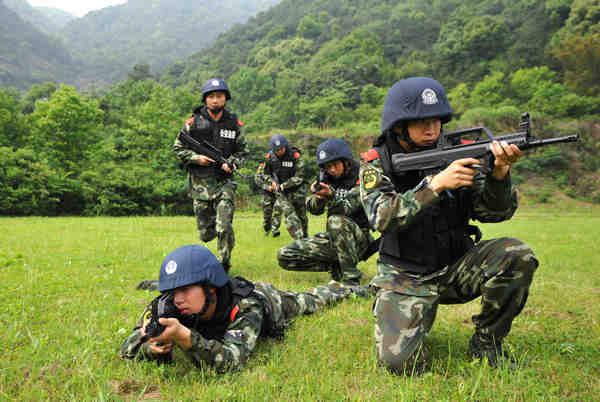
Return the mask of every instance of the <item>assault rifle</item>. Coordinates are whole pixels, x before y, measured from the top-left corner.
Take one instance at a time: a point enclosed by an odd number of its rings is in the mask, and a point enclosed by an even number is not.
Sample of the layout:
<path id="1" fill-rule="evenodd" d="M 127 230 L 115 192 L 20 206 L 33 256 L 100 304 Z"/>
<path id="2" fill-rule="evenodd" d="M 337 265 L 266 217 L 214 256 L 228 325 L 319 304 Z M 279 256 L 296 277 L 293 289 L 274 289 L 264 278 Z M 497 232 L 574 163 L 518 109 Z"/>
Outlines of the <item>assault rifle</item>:
<path id="1" fill-rule="evenodd" d="M 459 159 L 468 158 L 480 159 L 483 166 L 479 169 L 488 174 L 493 168 L 495 159 L 490 149 L 491 141 L 505 141 L 509 144 L 516 144 L 522 151 L 559 143 L 574 142 L 579 140 L 578 134 L 546 139 L 537 139 L 531 135 L 529 114 L 526 112 L 521 115 L 520 132 L 496 136 L 486 127 L 482 126 L 445 133 L 441 136 L 435 149 L 406 154 L 400 153 L 392 155 L 392 169 L 395 174 L 401 174 L 411 171 L 422 171 L 424 176 L 436 173 L 444 169 L 454 161 Z M 461 143 L 461 137 L 475 134 L 475 139 L 465 143 Z"/>
<path id="2" fill-rule="evenodd" d="M 219 165 L 226 164 L 230 168 L 233 173 L 235 167 L 224 158 L 222 152 L 212 144 L 207 141 L 203 139 L 197 140 L 188 133 L 182 130 L 179 135 L 181 141 L 195 152 L 209 157 L 215 161 L 215 163 Z"/>
<path id="3" fill-rule="evenodd" d="M 181 315 L 175 305 L 172 292 L 167 292 L 155 298 L 151 304 L 151 313 L 150 320 L 145 328 L 145 335 L 140 339 L 140 343 L 145 343 L 148 339 L 156 337 L 160 335 L 164 331 L 166 327 L 158 322 L 160 318 L 176 318 L 180 319 Z"/>
<path id="4" fill-rule="evenodd" d="M 273 171 L 271 173 L 274 183 L 275 181 L 276 187 L 276 191 L 274 191 L 282 197 L 282 199 L 283 199 L 287 201 L 287 196 L 281 188 L 281 183 L 279 179 L 278 174 Z"/>
<path id="5" fill-rule="evenodd" d="M 324 169 L 320 169 L 319 173 L 318 180 L 315 186 L 315 191 L 312 192 L 315 193 L 316 193 L 320 191 L 323 187 L 320 183 L 325 182 L 326 174 L 327 174 L 325 170 Z"/>

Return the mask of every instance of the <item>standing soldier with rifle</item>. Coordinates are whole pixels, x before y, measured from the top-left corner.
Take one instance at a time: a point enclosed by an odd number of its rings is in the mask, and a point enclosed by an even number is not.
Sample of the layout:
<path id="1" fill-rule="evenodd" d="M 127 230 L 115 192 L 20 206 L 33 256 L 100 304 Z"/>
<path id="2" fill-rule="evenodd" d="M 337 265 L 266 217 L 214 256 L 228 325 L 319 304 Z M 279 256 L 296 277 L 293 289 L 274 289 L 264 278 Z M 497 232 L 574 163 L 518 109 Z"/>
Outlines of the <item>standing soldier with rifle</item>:
<path id="1" fill-rule="evenodd" d="M 217 237 L 220 261 L 226 271 L 231 267 L 231 253 L 235 243 L 234 233 L 232 224 L 235 208 L 235 193 L 237 186 L 232 177 L 234 171 L 240 168 L 248 153 L 246 141 L 241 129 L 243 125 L 236 116 L 225 108 L 226 102 L 231 99 L 231 94 L 224 80 L 215 78 L 207 80 L 202 87 L 202 98 L 204 105 L 194 109 L 193 114 L 176 138 L 173 148 L 182 165 L 188 172 L 190 195 L 193 199 L 193 206 L 200 239 L 206 243 Z"/>
<path id="2" fill-rule="evenodd" d="M 292 238 L 297 240 L 308 236 L 308 221 L 305 204 L 305 191 L 304 164 L 299 150 L 289 144 L 286 138 L 282 135 L 275 135 L 270 140 L 271 151 L 265 155 L 263 174 L 256 178 L 260 188 L 277 194 L 277 200 L 286 219 L 286 227 Z"/>
<path id="3" fill-rule="evenodd" d="M 317 149 L 317 160 L 320 171 L 319 180 L 311 185 L 312 194 L 306 200 L 307 210 L 316 215 L 322 215 L 327 208 L 327 218 L 326 231 L 305 239 L 296 240 L 278 251 L 278 262 L 284 269 L 298 271 L 325 272 L 330 271 L 333 279 L 348 285 L 358 285 L 363 274 L 357 267 L 359 261 L 368 259 L 370 246 L 374 241 L 370 234 L 369 224 L 360 200 L 359 171 L 359 163 L 354 160 L 352 153 L 346 142 L 340 139 L 333 138 L 321 143 Z"/>
<path id="4" fill-rule="evenodd" d="M 263 196 L 261 203 L 261 207 L 263 208 L 263 227 L 266 235 L 272 232 L 273 237 L 278 237 L 280 234 L 279 230 L 281 223 L 282 214 L 280 205 L 277 201 L 276 192 L 264 189 L 262 185 L 262 179 L 264 170 L 265 162 L 261 162 L 258 167 L 254 178 L 255 182 Z"/>
<path id="5" fill-rule="evenodd" d="M 481 233 L 477 227 L 469 224 L 471 219 L 487 222 L 500 222 L 511 218 L 517 207 L 517 195 L 511 185 L 510 168 L 523 155 L 518 147 L 506 141 L 491 141 L 486 148 L 492 165 L 482 169 L 482 161 L 473 157 L 457 159 L 433 172 L 426 168 L 399 172 L 392 163 L 402 159 L 402 155 L 413 156 L 435 149 L 442 133 L 442 125 L 450 121 L 453 111 L 439 82 L 429 78 L 416 77 L 399 81 L 390 89 L 384 102 L 380 136 L 374 141 L 374 148 L 361 155 L 361 199 L 371 226 L 382 234 L 382 243 L 379 251 L 378 272 L 372 283 L 378 290 L 374 308 L 376 353 L 380 364 L 396 374 L 418 374 L 425 369 L 428 356 L 425 340 L 433 324 L 439 304 L 454 304 L 465 303 L 481 296 L 481 312 L 472 318 L 476 330 L 469 343 L 470 356 L 486 361 L 491 366 L 515 367 L 515 362 L 502 347 L 514 319 L 523 310 L 538 261 L 530 247 L 518 239 L 506 237 L 480 241 Z M 442 148 L 439 159 L 444 157 Z"/>

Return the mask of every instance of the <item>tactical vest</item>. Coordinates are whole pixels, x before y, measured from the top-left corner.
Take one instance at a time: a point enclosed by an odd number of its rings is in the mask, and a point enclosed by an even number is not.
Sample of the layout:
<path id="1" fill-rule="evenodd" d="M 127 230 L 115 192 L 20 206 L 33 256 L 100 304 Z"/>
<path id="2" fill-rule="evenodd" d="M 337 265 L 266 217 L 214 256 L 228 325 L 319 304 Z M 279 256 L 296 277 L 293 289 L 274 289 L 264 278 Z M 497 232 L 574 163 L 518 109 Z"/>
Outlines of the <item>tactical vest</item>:
<path id="1" fill-rule="evenodd" d="M 340 189 L 349 191 L 356 186 L 359 180 L 359 165 L 355 160 L 351 160 L 350 170 L 348 174 L 344 174 L 339 178 L 335 178 L 326 173 L 324 182 L 332 187 L 335 192 Z M 369 221 L 363 208 L 360 208 L 355 211 L 353 211 L 351 215 L 346 217 L 351 219 L 362 229 L 369 229 Z M 332 212 L 329 208 L 328 210 L 328 217 Z"/>
<path id="2" fill-rule="evenodd" d="M 224 109 L 223 114 L 219 121 L 212 120 L 209 116 L 205 106 L 194 109 L 193 122 L 190 124 L 189 133 L 195 140 L 205 140 L 213 145 L 221 151 L 224 158 L 228 158 L 237 151 L 237 139 L 240 134 L 237 116 Z M 199 177 L 207 177 L 216 176 L 221 178 L 230 177 L 227 173 L 222 170 L 219 164 L 215 164 L 207 166 L 201 166 L 193 163 L 190 167 L 195 175 Z"/>
<path id="3" fill-rule="evenodd" d="M 285 329 L 289 324 L 284 319 L 282 314 L 274 314 L 277 310 L 281 310 L 281 307 L 273 306 L 273 301 L 263 296 L 255 291 L 255 284 L 241 277 L 233 277 L 228 285 L 229 289 L 217 295 L 218 298 L 217 311 L 214 318 L 209 322 L 198 321 L 183 323 L 187 326 L 192 327 L 207 339 L 222 340 L 227 329 L 231 323 L 235 321 L 236 315 L 239 309 L 238 305 L 241 300 L 250 296 L 258 298 L 263 302 L 264 313 L 261 334 L 276 337 L 282 336 Z"/>
<path id="4" fill-rule="evenodd" d="M 440 194 L 440 202 L 420 213 L 416 221 L 404 230 L 399 230 L 384 233 L 382 242 L 380 246 L 379 257 L 385 263 L 401 267 L 407 271 L 419 274 L 430 274 L 454 263 L 468 251 L 475 244 L 469 235 L 474 234 L 477 228 L 469 224 L 472 203 L 470 188 L 450 191 L 445 191 Z M 391 157 L 386 146 L 376 148 L 380 156 L 385 174 L 390 177 L 398 193 L 403 193 L 417 186 L 423 178 L 420 171 L 415 171 L 400 175 L 392 174 Z"/>
<path id="5" fill-rule="evenodd" d="M 300 153 L 298 149 L 288 146 L 284 155 L 280 158 L 272 151 L 269 152 L 269 156 L 271 171 L 277 175 L 281 184 L 285 182 L 296 174 L 296 162 L 297 160 L 294 155 L 297 153 Z"/>

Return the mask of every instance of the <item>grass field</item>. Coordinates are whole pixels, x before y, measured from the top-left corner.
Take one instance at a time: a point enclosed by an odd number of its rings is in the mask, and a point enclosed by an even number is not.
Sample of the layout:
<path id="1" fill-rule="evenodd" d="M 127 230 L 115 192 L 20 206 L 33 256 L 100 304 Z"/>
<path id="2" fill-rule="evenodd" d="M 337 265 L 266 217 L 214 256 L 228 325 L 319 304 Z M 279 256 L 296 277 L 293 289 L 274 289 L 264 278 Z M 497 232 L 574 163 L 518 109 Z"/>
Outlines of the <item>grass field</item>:
<path id="1" fill-rule="evenodd" d="M 491 369 L 467 358 L 468 341 L 473 331 L 470 317 L 478 311 L 478 300 L 462 306 L 442 306 L 427 342 L 433 354 L 432 370 L 420 378 L 404 378 L 391 375 L 376 365 L 370 300 L 350 300 L 321 314 L 298 318 L 282 342 L 270 340 L 260 343 L 251 361 L 242 371 L 219 376 L 211 370 L 198 370 L 177 350 L 175 365 L 165 366 L 120 360 L 117 351 L 144 307 L 156 293 L 134 290 L 138 281 L 156 277 L 163 257 L 176 247 L 197 242 L 193 217 L 97 218 L 0 218 L 0 326 L 0 400 L 269 400 L 556 400 L 597 400 L 600 393 L 600 209 L 585 208 L 563 211 L 530 207 L 520 211 L 510 222 L 481 226 L 485 237 L 514 236 L 531 245 L 541 261 L 526 308 L 514 323 L 505 345 L 517 356 L 522 369 L 513 373 Z M 238 213 L 235 223 L 237 245 L 234 250 L 232 273 L 252 280 L 270 282 L 283 289 L 303 290 L 329 281 L 327 273 L 295 273 L 282 270 L 276 264 L 276 250 L 291 240 L 285 230 L 280 238 L 265 238 L 262 232 L 262 216 Z M 376 256 L 360 265 L 369 280 L 376 273 Z M 323 228 L 324 220 L 311 217 L 310 234 Z M 213 241 L 208 246 L 214 251 L 217 243 Z"/>

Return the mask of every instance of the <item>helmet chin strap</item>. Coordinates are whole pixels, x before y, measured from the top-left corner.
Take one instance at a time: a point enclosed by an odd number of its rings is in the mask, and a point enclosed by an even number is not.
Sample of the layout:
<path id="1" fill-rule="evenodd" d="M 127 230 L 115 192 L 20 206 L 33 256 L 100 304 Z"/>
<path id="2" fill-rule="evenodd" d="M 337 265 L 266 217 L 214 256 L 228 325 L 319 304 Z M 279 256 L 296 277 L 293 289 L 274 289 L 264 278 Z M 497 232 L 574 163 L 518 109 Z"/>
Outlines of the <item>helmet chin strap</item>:
<path id="1" fill-rule="evenodd" d="M 406 124 L 402 124 L 402 134 L 400 138 L 403 141 L 407 143 L 414 153 L 415 152 L 416 152 L 428 150 L 435 149 L 439 140 L 438 136 L 438 140 L 434 141 L 436 142 L 430 146 L 422 147 L 417 145 L 412 139 L 409 134 L 408 129 Z"/>
<path id="2" fill-rule="evenodd" d="M 210 108 L 211 107 L 207 108 L 215 115 L 216 115 L 223 111 L 224 110 L 224 106 L 218 106 L 220 107 Z"/>

